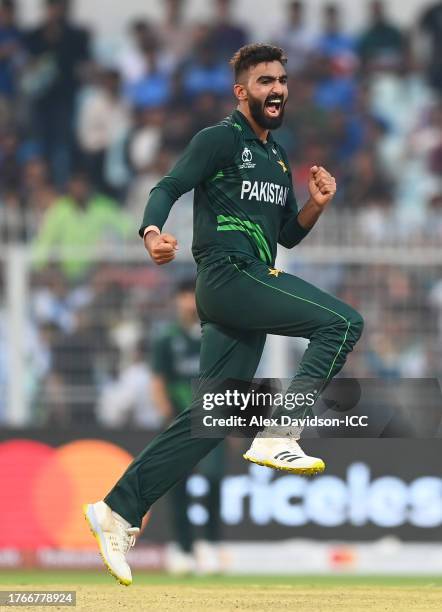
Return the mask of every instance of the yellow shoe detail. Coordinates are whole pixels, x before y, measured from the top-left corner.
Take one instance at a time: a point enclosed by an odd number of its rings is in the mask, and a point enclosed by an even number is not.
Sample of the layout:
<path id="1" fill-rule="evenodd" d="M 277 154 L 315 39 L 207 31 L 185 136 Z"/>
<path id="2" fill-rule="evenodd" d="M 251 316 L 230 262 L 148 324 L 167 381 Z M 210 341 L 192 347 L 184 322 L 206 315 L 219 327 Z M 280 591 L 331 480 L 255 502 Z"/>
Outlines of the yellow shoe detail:
<path id="1" fill-rule="evenodd" d="M 320 460 L 316 461 L 311 467 L 307 468 L 301 468 L 293 466 L 284 466 L 278 465 L 269 461 L 264 460 L 260 461 L 250 457 L 245 454 L 244 453 L 243 458 L 248 461 L 256 464 L 278 470 L 301 475 L 313 475 L 322 473 L 325 469 L 325 465 L 324 461 Z"/>

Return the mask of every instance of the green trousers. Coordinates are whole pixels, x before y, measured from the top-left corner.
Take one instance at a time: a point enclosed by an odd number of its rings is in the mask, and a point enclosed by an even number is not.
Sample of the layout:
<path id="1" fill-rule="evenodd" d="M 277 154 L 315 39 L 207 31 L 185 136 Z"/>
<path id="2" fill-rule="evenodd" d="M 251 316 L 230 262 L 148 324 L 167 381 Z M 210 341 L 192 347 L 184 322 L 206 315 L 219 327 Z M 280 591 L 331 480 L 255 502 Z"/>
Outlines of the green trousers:
<path id="1" fill-rule="evenodd" d="M 267 333 L 306 338 L 310 341 L 290 387 L 291 392 L 301 391 L 305 393 L 305 380 L 329 381 L 343 366 L 347 357 L 362 333 L 363 319 L 353 308 L 301 279 L 287 273 L 273 270 L 259 260 L 232 256 L 221 262 L 198 270 L 196 293 L 197 305 L 202 324 L 202 340 L 200 362 L 200 379 L 234 379 L 249 380 L 253 378 L 261 357 Z M 180 480 L 213 448 L 220 442 L 220 438 L 195 438 L 190 436 L 192 407 L 182 413 L 137 456 L 120 479 L 106 497 L 105 502 L 134 526 L 140 526 L 142 518 L 152 504 Z"/>

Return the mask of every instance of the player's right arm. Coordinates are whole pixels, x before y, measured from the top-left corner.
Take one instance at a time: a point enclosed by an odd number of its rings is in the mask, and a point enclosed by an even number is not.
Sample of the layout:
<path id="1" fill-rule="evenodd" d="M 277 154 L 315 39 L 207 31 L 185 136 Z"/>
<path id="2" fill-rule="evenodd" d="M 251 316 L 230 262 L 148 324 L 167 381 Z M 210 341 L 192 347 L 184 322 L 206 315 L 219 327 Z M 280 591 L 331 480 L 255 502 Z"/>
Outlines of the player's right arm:
<path id="1" fill-rule="evenodd" d="M 195 135 L 182 155 L 168 175 L 162 178 L 150 193 L 139 232 L 140 236 L 144 238 L 145 246 L 154 262 L 160 265 L 167 263 L 174 259 L 177 248 L 177 241 L 172 235 L 161 233 L 164 224 L 175 201 L 182 195 L 208 179 L 230 163 L 234 153 L 238 136 L 236 132 L 230 125 L 217 125 L 204 129 Z"/>

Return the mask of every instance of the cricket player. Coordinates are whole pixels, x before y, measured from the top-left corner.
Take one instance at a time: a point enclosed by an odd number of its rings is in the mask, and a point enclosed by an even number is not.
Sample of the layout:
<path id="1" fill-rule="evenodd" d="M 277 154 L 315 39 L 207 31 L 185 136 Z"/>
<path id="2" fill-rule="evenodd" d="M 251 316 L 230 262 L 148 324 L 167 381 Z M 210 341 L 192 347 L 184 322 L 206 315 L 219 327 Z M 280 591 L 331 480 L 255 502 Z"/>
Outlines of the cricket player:
<path id="1" fill-rule="evenodd" d="M 329 205 L 336 191 L 335 179 L 324 167 L 311 166 L 308 184 L 310 198 L 299 211 L 295 197 L 288 159 L 284 150 L 273 138 L 271 132 L 282 124 L 288 94 L 285 56 L 280 48 L 264 44 L 252 44 L 241 48 L 231 60 L 234 71 L 234 92 L 238 107 L 223 121 L 196 134 L 170 173 L 161 180 L 150 193 L 140 231 L 150 257 L 158 265 L 170 263 L 176 255 L 177 239 L 161 231 L 174 202 L 185 192 L 194 189 L 194 227 L 192 251 L 197 265 L 196 301 L 202 328 L 200 380 L 227 379 L 252 380 L 259 362 L 267 333 L 308 338 L 309 344 L 289 388 L 290 392 L 300 392 L 318 397 L 324 387 L 341 369 L 362 332 L 363 319 L 353 308 L 303 280 L 274 267 L 278 243 L 290 249 L 303 240 Z M 221 439 L 208 437 L 192 438 L 190 429 L 195 400 L 190 408 L 182 413 L 137 456 L 104 500 L 84 506 L 86 517 L 97 540 L 106 566 L 121 584 L 130 584 L 133 578 L 125 555 L 134 542 L 143 516 L 153 503 L 189 472 Z M 244 457 L 248 461 L 298 474 L 315 474 L 324 470 L 323 460 L 305 454 L 298 443 L 299 428 L 273 428 L 273 438 L 265 429 L 258 434 Z"/>

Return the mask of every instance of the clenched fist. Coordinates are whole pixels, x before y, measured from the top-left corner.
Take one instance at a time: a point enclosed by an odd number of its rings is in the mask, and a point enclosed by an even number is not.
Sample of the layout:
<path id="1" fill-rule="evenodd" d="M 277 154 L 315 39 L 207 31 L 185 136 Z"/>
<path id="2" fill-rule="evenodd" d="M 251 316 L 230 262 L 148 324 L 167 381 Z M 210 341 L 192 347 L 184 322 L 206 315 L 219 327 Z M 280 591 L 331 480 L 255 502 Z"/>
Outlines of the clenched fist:
<path id="1" fill-rule="evenodd" d="M 148 232 L 144 238 L 145 247 L 154 262 L 159 265 L 167 264 L 174 259 L 178 248 L 176 238 L 170 234 L 158 234 L 154 232 Z"/>
<path id="2" fill-rule="evenodd" d="M 326 170 L 321 166 L 313 166 L 310 170 L 310 176 L 308 185 L 311 198 L 318 206 L 325 206 L 333 197 L 336 192 L 336 182 L 334 177 Z"/>

